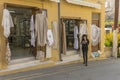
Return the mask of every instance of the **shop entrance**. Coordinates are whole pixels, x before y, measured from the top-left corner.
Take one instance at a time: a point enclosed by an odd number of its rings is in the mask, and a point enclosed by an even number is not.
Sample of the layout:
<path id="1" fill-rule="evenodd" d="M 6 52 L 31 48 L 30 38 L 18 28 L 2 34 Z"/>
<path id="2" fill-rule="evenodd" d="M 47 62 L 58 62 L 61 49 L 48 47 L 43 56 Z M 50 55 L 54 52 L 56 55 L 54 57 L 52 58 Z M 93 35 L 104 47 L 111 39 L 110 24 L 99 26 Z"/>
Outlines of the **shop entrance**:
<path id="1" fill-rule="evenodd" d="M 30 46 L 30 38 L 31 40 L 30 31 L 30 20 L 32 13 L 32 9 L 27 8 L 15 7 L 9 7 L 8 5 L 7 9 L 9 10 L 13 20 L 14 26 L 15 27 L 11 28 L 11 33 L 9 37 L 9 41 L 11 52 L 11 59 L 14 60 L 12 59 L 17 59 L 29 57 L 33 57 L 33 56 L 30 50 L 31 49 Z"/>
<path id="2" fill-rule="evenodd" d="M 98 13 L 92 13 L 92 24 L 94 24 L 98 27 L 100 28 L 100 14 Z M 98 52 L 96 51 L 101 50 L 100 44 L 101 44 L 99 41 L 98 45 L 94 46 L 92 46 L 92 52 Z"/>
<path id="3" fill-rule="evenodd" d="M 64 18 L 62 20 L 62 47 L 63 45 L 62 49 L 62 53 L 67 54 L 72 54 L 80 52 L 79 51 L 79 45 L 77 44 L 81 44 L 79 42 L 79 36 L 77 36 L 77 43 L 76 43 L 78 46 L 77 50 L 74 45 L 75 43 L 75 34 L 76 30 L 75 32 L 76 29 L 75 29 L 77 26 L 77 34 L 79 34 L 79 25 L 80 19 L 76 19 L 72 18 L 74 19 Z"/>
<path id="4" fill-rule="evenodd" d="M 76 25 L 76 20 L 71 20 L 67 19 L 69 20 L 64 20 L 65 24 L 66 34 L 66 38 L 67 50 L 69 51 L 70 50 L 74 50 L 74 28 Z"/>

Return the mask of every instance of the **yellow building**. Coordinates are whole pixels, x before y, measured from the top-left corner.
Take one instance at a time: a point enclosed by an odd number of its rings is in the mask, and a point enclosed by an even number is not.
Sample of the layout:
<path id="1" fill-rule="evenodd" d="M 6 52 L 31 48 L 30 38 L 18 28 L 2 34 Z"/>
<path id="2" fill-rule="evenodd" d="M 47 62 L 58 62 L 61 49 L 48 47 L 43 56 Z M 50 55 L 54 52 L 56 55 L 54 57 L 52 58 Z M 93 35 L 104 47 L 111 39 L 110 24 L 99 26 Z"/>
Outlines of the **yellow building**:
<path id="1" fill-rule="evenodd" d="M 88 36 L 90 40 L 91 38 L 91 24 L 95 24 L 101 28 L 101 42 L 99 46 L 100 51 L 103 53 L 104 53 L 104 31 L 105 13 L 105 4 L 104 6 L 105 0 L 77 0 L 61 0 L 61 23 L 69 21 L 67 22 L 73 21 L 71 22 L 77 21 L 85 21 L 87 22 L 88 32 Z M 58 4 L 54 1 L 56 0 L 0 0 L 0 25 L 2 21 L 2 17 L 3 15 L 2 13 L 4 8 L 6 8 L 10 10 L 14 17 L 17 15 L 18 15 L 18 17 L 22 16 L 31 15 L 34 8 L 40 8 L 44 10 L 47 14 L 48 20 L 48 28 L 51 29 L 52 27 L 52 22 L 58 22 Z M 60 45 L 58 45 L 57 44 L 58 48 L 56 49 L 51 49 L 52 56 L 50 59 L 55 62 L 60 60 L 59 54 L 61 53 L 59 52 L 65 52 L 62 54 L 69 54 L 69 51 L 76 51 L 70 48 L 73 46 L 73 42 L 72 44 L 73 40 L 74 42 L 73 38 L 69 39 L 65 36 L 67 36 L 67 32 L 62 30 L 64 29 L 62 27 L 61 25 L 61 35 L 63 34 L 63 36 L 61 36 L 61 38 L 58 36 L 59 38 L 58 44 L 59 44 L 59 42 L 62 44 L 60 48 Z M 7 46 L 6 42 L 8 40 L 4 37 L 3 33 L 3 29 L 2 24 L 0 27 L 0 69 L 4 69 L 8 67 L 9 65 L 6 59 L 6 44 Z M 91 56 L 92 49 L 95 47 L 91 47 L 91 44 L 89 46 L 89 56 Z M 16 56 L 20 58 L 18 59 L 22 59 L 23 58 L 19 55 L 14 54 L 13 56 L 12 54 L 13 59 L 16 59 Z M 19 25 L 17 21 L 16 26 L 24 25 L 23 23 L 19 22 Z M 22 30 L 24 30 L 25 29 L 16 28 L 16 30 L 15 32 Z M 26 42 L 26 36 L 25 38 L 22 39 L 22 40 L 24 39 Z M 20 37 L 21 40 L 21 38 L 21 36 L 16 38 L 18 39 Z M 22 41 L 21 44 L 15 45 L 17 46 L 22 44 Z M 67 43 L 67 42 L 72 41 L 69 43 Z M 65 43 L 68 45 L 63 44 Z M 23 14 L 26 13 L 26 15 Z M 69 24 L 71 25 L 73 23 Z M 23 45 L 24 46 L 28 44 Z M 19 32 L 18 35 L 20 34 Z M 25 53 L 24 50 L 23 52 Z M 64 33 L 62 32 L 66 32 Z M 91 43 L 91 39 L 90 42 Z M 16 11 L 13 11 L 14 10 Z M 72 28 L 71 29 L 72 31 Z"/>

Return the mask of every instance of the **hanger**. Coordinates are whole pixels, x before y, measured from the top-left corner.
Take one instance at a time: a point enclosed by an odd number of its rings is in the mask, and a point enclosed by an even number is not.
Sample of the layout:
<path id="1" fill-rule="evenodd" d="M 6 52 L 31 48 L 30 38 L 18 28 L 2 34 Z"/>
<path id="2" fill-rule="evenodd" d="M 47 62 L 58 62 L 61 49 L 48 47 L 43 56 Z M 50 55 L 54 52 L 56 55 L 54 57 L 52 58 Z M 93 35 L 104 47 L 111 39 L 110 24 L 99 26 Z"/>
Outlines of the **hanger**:
<path id="1" fill-rule="evenodd" d="M 36 13 L 38 13 L 42 14 L 42 9 L 41 8 L 37 8 L 36 11 Z"/>

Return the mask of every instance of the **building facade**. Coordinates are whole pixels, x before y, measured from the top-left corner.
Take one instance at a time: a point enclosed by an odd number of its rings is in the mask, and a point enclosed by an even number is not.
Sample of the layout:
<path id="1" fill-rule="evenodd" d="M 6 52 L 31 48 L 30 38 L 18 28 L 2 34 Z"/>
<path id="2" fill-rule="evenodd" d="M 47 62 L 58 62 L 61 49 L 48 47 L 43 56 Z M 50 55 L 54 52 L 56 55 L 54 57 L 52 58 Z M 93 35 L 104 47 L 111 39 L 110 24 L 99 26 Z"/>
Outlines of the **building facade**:
<path id="1" fill-rule="evenodd" d="M 62 35 L 60 36 L 62 37 L 58 36 L 58 45 L 57 49 L 55 49 L 51 48 L 50 53 L 52 54 L 50 59 L 55 62 L 60 60 L 60 53 L 67 54 L 68 51 L 75 51 L 73 48 L 73 42 L 72 44 L 74 38 L 67 38 L 71 35 L 69 34 L 70 30 L 72 35 L 73 33 L 73 28 L 68 26 L 66 29 L 67 25 L 70 25 L 77 23 L 74 21 L 86 21 L 87 25 L 88 33 L 88 37 L 90 41 L 89 50 L 89 57 L 91 57 L 91 53 L 95 50 L 92 49 L 96 48 L 92 46 L 91 43 L 91 33 L 92 35 L 91 26 L 92 24 L 96 24 L 97 26 L 101 28 L 101 41 L 99 45 L 98 45 L 101 52 L 102 53 L 104 54 L 104 34 L 105 10 L 105 0 L 80 0 L 76 1 L 72 0 L 61 0 L 60 12 L 61 16 L 61 30 L 59 33 Z M 47 14 L 48 20 L 48 28 L 51 29 L 52 27 L 52 22 L 58 22 L 58 4 L 54 1 L 56 0 L 0 0 L 0 24 L 2 24 L 3 9 L 7 8 L 7 9 L 11 10 L 11 14 L 13 12 L 13 16 L 19 15 L 18 17 L 20 20 L 19 16 L 24 14 L 22 13 L 20 12 L 22 11 L 28 14 L 29 16 L 32 12 L 31 9 L 37 8 L 41 8 L 45 10 Z M 6 59 L 6 50 L 7 46 L 6 45 L 7 39 L 4 37 L 3 32 L 4 31 L 2 25 L 0 27 L 0 69 L 4 69 L 8 67 L 9 65 Z M 62 28 L 63 24 L 65 24 L 65 29 Z M 17 56 L 22 59 L 22 58 L 15 54 L 11 56 L 16 56 Z M 20 33 L 15 33 L 18 34 L 17 36 L 20 34 L 22 34 L 22 32 Z M 17 28 L 16 31 L 19 31 L 19 28 Z M 26 42 L 26 38 L 24 38 L 21 40 L 25 39 Z M 16 13 L 13 11 L 14 10 L 16 11 Z M 22 25 L 21 22 L 19 25 Z M 19 38 L 19 42 L 20 44 L 20 40 Z M 21 45 L 19 44 L 16 46 Z M 62 36 L 63 33 L 64 36 Z M 26 44 L 25 44 L 26 46 L 28 45 Z M 13 58 L 17 59 L 15 57 Z M 17 23 L 15 24 L 18 25 Z M 25 29 L 20 29 L 23 30 Z M 67 33 L 68 31 L 68 35 Z M 21 37 L 20 35 L 19 37 Z M 18 43 L 17 41 L 16 43 Z M 59 43 L 60 41 L 60 45 Z M 68 24 L 67 23 L 68 21 Z M 21 43 L 22 45 L 22 42 Z"/>

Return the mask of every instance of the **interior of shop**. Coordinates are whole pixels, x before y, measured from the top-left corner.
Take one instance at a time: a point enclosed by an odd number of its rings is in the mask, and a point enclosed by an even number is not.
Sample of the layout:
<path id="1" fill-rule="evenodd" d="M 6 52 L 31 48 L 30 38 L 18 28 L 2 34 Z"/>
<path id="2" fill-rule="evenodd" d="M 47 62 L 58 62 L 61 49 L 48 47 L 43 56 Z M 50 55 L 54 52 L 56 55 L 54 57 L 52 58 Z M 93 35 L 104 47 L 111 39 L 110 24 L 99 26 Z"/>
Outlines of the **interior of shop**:
<path id="1" fill-rule="evenodd" d="M 82 19 L 78 18 L 62 18 L 62 47 L 63 45 L 62 49 L 62 53 L 66 54 L 70 52 L 68 51 L 74 51 L 74 53 L 81 53 L 81 47 L 80 43 L 81 41 L 81 37 L 83 34 L 87 34 L 87 20 Z M 84 31 L 83 29 L 84 26 Z"/>
<path id="2" fill-rule="evenodd" d="M 33 54 L 31 53 L 30 38 L 31 40 L 30 31 L 30 20 L 32 12 L 32 9 L 26 8 L 16 7 L 12 7 L 8 6 L 7 9 L 9 10 L 13 20 L 14 26 L 11 30 L 10 29 L 11 33 L 8 40 L 9 40 L 10 47 L 11 51 L 11 59 L 16 59 L 29 57 L 33 57 Z"/>
<path id="3" fill-rule="evenodd" d="M 64 20 L 64 23 L 65 23 L 65 30 L 66 30 L 66 44 L 67 44 L 67 51 L 69 51 L 69 50 L 74 50 L 74 28 L 76 25 L 77 22 L 79 22 L 77 20 L 74 20 L 74 19 L 66 19 L 66 20 Z M 79 26 L 79 25 L 78 26 Z M 79 27 L 78 27 L 79 28 Z M 79 42 L 79 41 L 78 42 Z"/>

